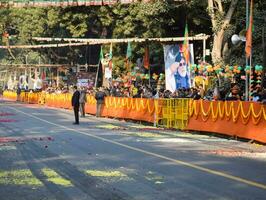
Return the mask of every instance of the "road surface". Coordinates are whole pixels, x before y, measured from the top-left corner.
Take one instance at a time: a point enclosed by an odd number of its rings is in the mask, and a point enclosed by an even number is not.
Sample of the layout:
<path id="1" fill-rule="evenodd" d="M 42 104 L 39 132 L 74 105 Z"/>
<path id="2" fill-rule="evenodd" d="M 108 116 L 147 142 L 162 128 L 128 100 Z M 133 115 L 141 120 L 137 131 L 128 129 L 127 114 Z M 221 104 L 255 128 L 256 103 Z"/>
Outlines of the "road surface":
<path id="1" fill-rule="evenodd" d="M 71 125 L 74 120 L 72 111 L 0 100 L 0 200 L 132 200 L 175 200 L 179 199 L 216 200 L 266 200 L 266 147 L 261 145 L 238 141 L 208 135 L 159 129 L 135 123 L 120 121 L 115 119 L 99 118 L 90 115 L 80 119 L 80 125 Z"/>

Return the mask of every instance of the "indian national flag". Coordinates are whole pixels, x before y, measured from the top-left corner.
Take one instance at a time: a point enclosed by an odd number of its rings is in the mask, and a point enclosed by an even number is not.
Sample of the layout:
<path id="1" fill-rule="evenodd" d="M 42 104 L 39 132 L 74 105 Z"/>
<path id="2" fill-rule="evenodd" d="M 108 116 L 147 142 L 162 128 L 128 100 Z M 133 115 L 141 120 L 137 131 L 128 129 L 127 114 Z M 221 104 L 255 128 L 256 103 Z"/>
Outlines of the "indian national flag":
<path id="1" fill-rule="evenodd" d="M 182 48 L 183 50 L 184 57 L 186 61 L 187 64 L 191 63 L 190 62 L 190 58 L 189 47 L 188 32 L 188 27 L 187 23 L 186 23 L 184 35 L 184 40 Z"/>

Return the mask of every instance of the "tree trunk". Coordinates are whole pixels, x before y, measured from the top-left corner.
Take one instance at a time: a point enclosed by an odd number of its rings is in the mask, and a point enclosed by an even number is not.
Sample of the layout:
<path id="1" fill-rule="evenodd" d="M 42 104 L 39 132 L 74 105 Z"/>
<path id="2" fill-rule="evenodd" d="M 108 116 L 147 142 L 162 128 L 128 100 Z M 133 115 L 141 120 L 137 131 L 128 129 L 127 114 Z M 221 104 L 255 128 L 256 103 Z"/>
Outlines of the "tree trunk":
<path id="1" fill-rule="evenodd" d="M 223 62 L 223 56 L 222 54 L 224 42 L 224 37 L 225 31 L 228 25 L 229 25 L 233 14 L 238 2 L 238 0 L 232 0 L 230 4 L 230 6 L 224 18 L 222 23 L 219 23 L 218 19 L 216 15 L 224 13 L 224 9 L 221 0 L 208 0 L 208 4 L 209 16 L 211 17 L 212 25 L 213 30 L 217 30 L 215 31 L 214 32 L 213 44 L 212 55 L 212 62 L 215 64 L 222 64 Z"/>
<path id="2" fill-rule="evenodd" d="M 217 64 L 221 64 L 223 60 L 222 54 L 223 44 L 224 34 L 224 30 L 221 30 L 214 35 L 213 43 L 212 56 L 212 60 L 215 65 Z"/>

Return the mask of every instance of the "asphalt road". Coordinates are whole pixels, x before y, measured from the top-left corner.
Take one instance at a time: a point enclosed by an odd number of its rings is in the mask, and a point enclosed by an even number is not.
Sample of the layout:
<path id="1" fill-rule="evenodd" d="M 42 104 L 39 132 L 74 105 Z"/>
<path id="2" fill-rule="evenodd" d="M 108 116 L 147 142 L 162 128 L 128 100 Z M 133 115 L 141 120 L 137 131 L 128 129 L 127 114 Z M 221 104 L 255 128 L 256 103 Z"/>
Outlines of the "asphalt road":
<path id="1" fill-rule="evenodd" d="M 177 200 L 182 199 L 211 200 L 266 200 L 266 146 L 207 135 L 176 131 L 165 130 L 119 120 L 87 116 L 81 119 L 80 125 L 72 125 L 73 119 L 72 111 L 48 108 L 43 106 L 22 104 L 0 100 L 0 200 L 116 200 Z"/>

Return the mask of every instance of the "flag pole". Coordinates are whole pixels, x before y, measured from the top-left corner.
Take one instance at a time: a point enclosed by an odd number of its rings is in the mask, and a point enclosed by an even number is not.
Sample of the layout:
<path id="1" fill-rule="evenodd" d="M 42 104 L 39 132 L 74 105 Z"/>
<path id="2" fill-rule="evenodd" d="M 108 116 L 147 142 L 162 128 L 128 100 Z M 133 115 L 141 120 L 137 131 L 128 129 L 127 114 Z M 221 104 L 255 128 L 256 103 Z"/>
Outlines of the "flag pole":
<path id="1" fill-rule="evenodd" d="M 99 61 L 96 74 L 95 84 L 95 88 L 97 88 L 98 76 L 100 66 L 100 62 L 102 61 Z"/>
<path id="2" fill-rule="evenodd" d="M 151 87 L 151 66 L 149 66 L 149 87 Z"/>
<path id="3" fill-rule="evenodd" d="M 102 45 L 101 47 L 99 59 L 97 70 L 96 74 L 95 83 L 95 88 L 97 88 L 98 77 L 99 73 L 99 69 L 101 64 L 101 60 L 103 57 Z"/>
<path id="4" fill-rule="evenodd" d="M 246 69 L 246 73 L 245 86 L 245 101 L 248 101 L 249 99 L 249 76 L 247 71 Z M 246 0 L 246 32 L 248 29 L 248 25 L 249 25 L 248 21 L 249 13 L 249 0 Z M 246 58 L 246 66 L 248 66 L 249 65 L 247 56 Z"/>
<path id="5" fill-rule="evenodd" d="M 248 46 L 249 52 L 249 53 L 247 57 L 247 62 L 249 63 L 250 69 L 249 80 L 248 95 L 248 99 L 249 101 L 252 100 L 251 96 L 253 91 L 252 84 L 253 80 L 252 79 L 253 74 L 252 69 L 252 38 L 253 20 L 253 0 L 250 1 L 250 7 L 249 5 L 250 10 L 249 15 L 249 20 L 247 32 L 246 41 L 246 49 Z M 248 77 L 245 78 L 248 79 Z M 247 49 L 246 52 L 247 54 Z M 248 1 L 247 2 L 248 4 Z"/>

